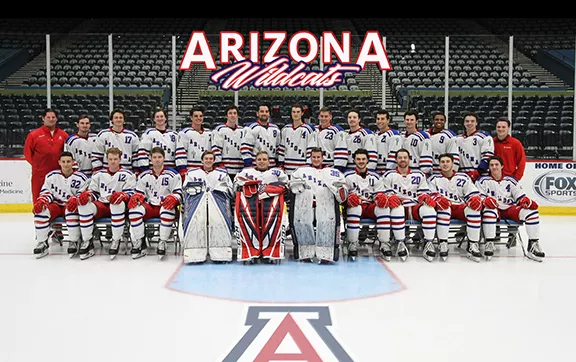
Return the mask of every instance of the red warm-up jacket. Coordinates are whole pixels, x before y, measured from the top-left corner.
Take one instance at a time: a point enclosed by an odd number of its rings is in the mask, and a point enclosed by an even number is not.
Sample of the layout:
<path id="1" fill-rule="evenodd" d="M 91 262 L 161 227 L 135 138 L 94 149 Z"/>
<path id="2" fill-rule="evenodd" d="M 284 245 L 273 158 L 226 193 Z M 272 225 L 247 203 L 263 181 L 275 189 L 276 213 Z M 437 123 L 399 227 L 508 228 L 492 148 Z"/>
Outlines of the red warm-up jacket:
<path id="1" fill-rule="evenodd" d="M 50 172 L 59 168 L 58 160 L 64 148 L 65 141 L 68 136 L 67 132 L 57 127 L 52 135 L 49 128 L 45 126 L 41 127 L 30 132 L 27 136 L 24 147 L 24 153 L 26 160 L 32 165 L 32 190 L 33 202 L 38 197 L 46 175 Z"/>
<path id="2" fill-rule="evenodd" d="M 524 148 L 521 142 L 517 139 L 509 135 L 502 140 L 499 140 L 497 136 L 493 137 L 494 141 L 494 154 L 501 157 L 504 162 L 504 167 L 503 171 L 504 175 L 511 176 L 518 180 L 519 180 L 523 177 L 526 165 L 526 156 Z"/>

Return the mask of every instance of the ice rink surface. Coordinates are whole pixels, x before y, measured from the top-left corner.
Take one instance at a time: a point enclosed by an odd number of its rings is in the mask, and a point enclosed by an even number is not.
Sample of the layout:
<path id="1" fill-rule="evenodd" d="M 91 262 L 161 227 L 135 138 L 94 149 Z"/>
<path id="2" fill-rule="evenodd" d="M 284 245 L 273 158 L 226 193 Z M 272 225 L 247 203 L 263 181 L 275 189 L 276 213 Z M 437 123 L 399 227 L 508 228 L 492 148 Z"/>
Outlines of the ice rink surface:
<path id="1" fill-rule="evenodd" d="M 404 263 L 396 259 L 386 263 L 376 256 L 361 257 L 355 262 L 341 261 L 334 265 L 306 264 L 288 260 L 279 265 L 243 265 L 235 262 L 227 265 L 183 265 L 181 258 L 170 253 L 160 262 L 151 248 L 147 257 L 137 260 L 122 254 L 113 260 L 96 243 L 96 255 L 88 260 L 70 259 L 66 253 L 66 245 L 50 244 L 50 255 L 37 261 L 32 253 L 35 243 L 32 214 L 0 214 L 0 362 L 69 361 L 207 362 L 236 361 L 352 361 L 357 362 L 474 361 L 575 362 L 573 343 L 576 338 L 576 217 L 541 216 L 541 245 L 547 257 L 541 264 L 524 258 L 520 246 L 510 249 L 499 245 L 495 258 L 475 264 L 452 249 L 448 260 L 429 262 L 414 254 Z M 331 323 L 320 333 L 314 322 L 326 310 Z M 260 326 L 247 316 L 260 309 Z M 327 343 L 326 335 L 332 336 L 337 343 Z M 303 312 L 302 306 L 313 307 L 311 312 Z M 278 307 L 275 312 L 266 312 L 266 307 Z M 335 353 L 334 345 L 342 349 Z"/>

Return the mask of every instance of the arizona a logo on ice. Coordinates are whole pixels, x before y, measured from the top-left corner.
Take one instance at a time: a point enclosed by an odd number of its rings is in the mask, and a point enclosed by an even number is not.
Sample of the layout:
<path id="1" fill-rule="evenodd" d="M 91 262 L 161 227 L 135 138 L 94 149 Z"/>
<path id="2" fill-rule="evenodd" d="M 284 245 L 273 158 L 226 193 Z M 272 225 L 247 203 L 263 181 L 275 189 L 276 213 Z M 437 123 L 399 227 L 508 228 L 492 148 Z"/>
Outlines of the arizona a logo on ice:
<path id="1" fill-rule="evenodd" d="M 248 311 L 245 325 L 251 326 L 222 362 L 257 362 L 280 361 L 339 362 L 354 362 L 327 327 L 332 325 L 329 308 L 314 306 L 251 306 Z"/>
<path id="2" fill-rule="evenodd" d="M 257 87 L 284 87 L 299 88 L 303 87 L 328 88 L 343 83 L 345 72 L 361 72 L 367 63 L 376 63 L 380 70 L 392 70 L 381 36 L 378 31 L 367 31 L 356 58 L 352 60 L 352 38 L 350 32 L 342 32 L 340 42 L 332 31 L 323 32 L 320 41 L 312 32 L 300 31 L 292 35 L 288 41 L 289 57 L 277 53 L 288 38 L 287 33 L 282 31 L 263 31 L 262 40 L 271 42 L 260 59 L 260 32 L 250 31 L 247 55 L 243 51 L 245 40 L 242 34 L 232 31 L 224 31 L 220 33 L 220 43 L 219 52 L 221 64 L 226 66 L 218 71 L 206 34 L 202 31 L 194 31 L 190 38 L 179 69 L 188 71 L 193 64 L 203 64 L 207 70 L 212 70 L 211 81 L 220 85 L 221 90 L 236 90 L 249 85 Z M 324 70 L 313 71 L 306 69 L 311 62 L 319 56 L 324 64 L 328 67 Z M 308 54 L 300 54 L 299 47 L 300 42 L 308 43 Z M 336 55 L 338 62 L 332 63 L 332 54 Z M 290 59 L 298 64 L 291 68 Z"/>

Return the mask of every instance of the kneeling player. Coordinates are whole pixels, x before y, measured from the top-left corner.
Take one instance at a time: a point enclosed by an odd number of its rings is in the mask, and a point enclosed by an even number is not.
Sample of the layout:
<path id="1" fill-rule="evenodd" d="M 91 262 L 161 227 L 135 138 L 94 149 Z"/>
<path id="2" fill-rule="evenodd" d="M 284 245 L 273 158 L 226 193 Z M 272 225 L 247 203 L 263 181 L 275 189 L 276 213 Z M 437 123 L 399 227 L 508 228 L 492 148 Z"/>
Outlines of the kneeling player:
<path id="1" fill-rule="evenodd" d="M 67 250 L 71 257 L 76 254 L 78 249 L 78 241 L 80 237 L 80 231 L 77 204 L 77 196 L 89 186 L 89 179 L 87 175 L 80 171 L 73 171 L 74 160 L 71 152 L 63 152 L 60 156 L 59 160 L 60 170 L 56 170 L 47 174 L 39 196 L 35 202 L 33 208 L 37 244 L 34 249 L 34 253 L 37 259 L 48 255 L 48 240 L 50 229 L 50 222 L 59 217 L 65 216 L 70 242 Z"/>
<path id="2" fill-rule="evenodd" d="M 340 171 L 331 167 L 323 167 L 323 150 L 316 147 L 311 150 L 311 166 L 303 166 L 296 169 L 291 176 L 290 185 L 292 193 L 291 207 L 289 211 L 290 226 L 294 244 L 294 255 L 297 260 L 310 261 L 317 256 L 319 263 L 324 263 L 337 261 L 339 256 L 338 252 L 340 231 L 340 203 L 347 200 L 347 190 L 344 177 Z"/>
<path id="3" fill-rule="evenodd" d="M 390 215 L 388 207 L 388 201 L 381 183 L 380 176 L 375 172 L 369 171 L 367 167 L 369 160 L 369 152 L 365 149 L 359 149 L 354 152 L 353 157 L 355 169 L 347 171 L 344 175 L 349 194 L 347 200 L 347 239 L 349 244 L 348 251 L 348 255 L 351 260 L 355 260 L 359 241 L 360 221 L 363 218 L 368 218 L 376 221 L 376 226 L 378 238 L 383 255 L 386 260 L 390 260 L 392 254 L 390 246 Z"/>
<path id="4" fill-rule="evenodd" d="M 484 254 L 488 260 L 493 256 L 495 247 L 494 242 L 496 235 L 496 224 L 500 218 L 513 220 L 517 222 L 524 222 L 526 226 L 526 231 L 529 237 L 527 255 L 531 260 L 542 261 L 546 254 L 540 249 L 539 242 L 539 217 L 538 206 L 535 201 L 529 199 L 523 191 L 517 180 L 510 176 L 503 176 L 503 162 L 500 156 L 492 156 L 489 160 L 489 175 L 482 176 L 477 180 L 476 185 L 481 193 L 485 198 L 483 202 L 484 206 L 484 210 L 482 214 L 482 224 L 484 235 L 486 239 L 485 250 Z"/>
<path id="5" fill-rule="evenodd" d="M 256 156 L 256 166 L 245 168 L 237 175 L 234 181 L 235 189 L 237 190 L 235 202 L 235 234 L 238 239 L 237 260 L 242 261 L 248 261 L 252 262 L 257 258 L 269 259 L 270 262 L 284 258 L 286 229 L 289 224 L 285 210 L 284 194 L 288 181 L 288 177 L 284 171 L 279 168 L 269 168 L 269 157 L 266 151 L 259 151 Z"/>
<path id="6" fill-rule="evenodd" d="M 126 204 L 134 192 L 136 184 L 136 178 L 133 172 L 120 166 L 122 151 L 114 146 L 106 150 L 108 167 L 95 172 L 92 176 L 89 188 L 78 196 L 78 208 L 83 241 L 82 246 L 79 251 L 81 258 L 87 258 L 93 255 L 94 244 L 92 239 L 94 220 L 106 217 L 111 217 L 112 231 L 112 242 L 109 249 L 109 254 L 113 260 L 118 253 L 120 241 L 125 227 Z"/>
<path id="7" fill-rule="evenodd" d="M 435 236 L 436 230 L 436 212 L 435 208 L 436 204 L 431 196 L 425 175 L 420 170 L 411 170 L 409 166 L 410 158 L 409 152 L 405 149 L 399 149 L 396 154 L 397 168 L 386 172 L 383 177 L 384 188 L 388 196 L 388 206 L 390 209 L 390 214 L 393 234 L 397 242 L 397 255 L 405 262 L 409 254 L 405 241 L 405 221 L 406 217 L 419 221 L 421 221 L 425 243 L 423 253 L 423 257 L 428 261 L 433 261 L 436 254 L 435 246 L 432 242 Z"/>
<path id="8" fill-rule="evenodd" d="M 232 217 L 231 202 L 233 194 L 232 181 L 225 168 L 214 168 L 215 154 L 211 151 L 205 151 L 201 156 L 202 167 L 188 171 L 183 186 L 185 193 L 183 225 L 184 231 L 184 262 L 198 263 L 206 261 L 208 254 L 213 262 L 228 262 L 232 260 Z"/>
<path id="9" fill-rule="evenodd" d="M 467 225 L 466 230 L 469 242 L 467 252 L 467 257 L 472 260 L 478 262 L 481 257 L 478 244 L 480 237 L 482 198 L 478 190 L 468 175 L 464 173 L 457 173 L 453 171 L 454 161 L 452 154 L 445 153 L 439 156 L 440 174 L 435 174 L 428 179 L 431 193 L 436 203 L 437 215 L 437 234 L 439 241 L 439 255 L 444 260 L 448 257 L 448 240 L 450 223 L 451 219 L 465 220 Z"/>
<path id="10" fill-rule="evenodd" d="M 140 174 L 138 178 L 135 192 L 131 197 L 128 203 L 131 235 L 133 242 L 131 253 L 134 260 L 146 255 L 147 244 L 144 239 L 145 228 L 144 221 L 153 218 L 160 218 L 159 237 L 157 252 L 159 258 L 164 257 L 166 250 L 166 243 L 171 233 L 177 210 L 177 206 L 181 201 L 182 194 L 181 177 L 178 172 L 171 168 L 164 168 L 165 152 L 161 147 L 153 147 L 150 153 L 152 168 Z"/>

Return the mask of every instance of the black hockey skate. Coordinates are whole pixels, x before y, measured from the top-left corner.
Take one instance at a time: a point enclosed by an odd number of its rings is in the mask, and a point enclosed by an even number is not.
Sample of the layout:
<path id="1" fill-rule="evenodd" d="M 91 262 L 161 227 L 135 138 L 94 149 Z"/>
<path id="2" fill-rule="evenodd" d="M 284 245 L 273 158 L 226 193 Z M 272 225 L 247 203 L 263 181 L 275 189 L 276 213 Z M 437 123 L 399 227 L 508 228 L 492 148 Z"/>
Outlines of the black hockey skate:
<path id="1" fill-rule="evenodd" d="M 83 241 L 80 247 L 80 252 L 79 250 L 80 258 L 81 260 L 85 260 L 95 255 L 93 240 L 91 239 L 87 241 Z"/>
<path id="2" fill-rule="evenodd" d="M 135 242 L 131 250 L 132 259 L 136 260 L 145 256 L 146 256 L 147 251 L 147 247 L 146 242 L 144 238 L 141 239 L 136 241 Z"/>
<path id="3" fill-rule="evenodd" d="M 470 241 L 468 243 L 467 253 L 466 257 L 471 260 L 478 263 L 481 259 L 482 255 L 479 250 L 478 242 L 474 242 Z"/>
<path id="4" fill-rule="evenodd" d="M 529 259 L 540 262 L 542 262 L 545 256 L 545 254 L 541 249 L 539 245 L 539 240 L 537 239 L 529 239 L 528 244 L 528 249 L 526 255 Z"/>
<path id="5" fill-rule="evenodd" d="M 48 255 L 49 253 L 48 247 L 48 243 L 44 241 L 42 242 L 38 242 L 36 246 L 33 251 L 34 254 L 37 260 L 43 257 Z"/>

